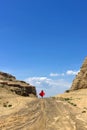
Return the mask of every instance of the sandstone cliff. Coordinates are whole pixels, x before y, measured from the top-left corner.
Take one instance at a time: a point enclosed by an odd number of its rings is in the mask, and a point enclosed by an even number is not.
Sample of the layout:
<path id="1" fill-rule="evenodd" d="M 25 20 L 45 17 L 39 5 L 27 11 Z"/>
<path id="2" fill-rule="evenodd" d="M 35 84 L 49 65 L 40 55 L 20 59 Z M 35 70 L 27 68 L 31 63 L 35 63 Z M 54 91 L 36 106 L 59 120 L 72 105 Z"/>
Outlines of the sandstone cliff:
<path id="1" fill-rule="evenodd" d="M 7 90 L 22 96 L 37 96 L 36 92 L 36 88 L 33 86 L 23 81 L 18 80 L 17 81 L 15 77 L 10 74 L 2 72 L 0 72 L 0 88 L 4 88 L 7 89 Z"/>
<path id="2" fill-rule="evenodd" d="M 83 89 L 87 88 L 87 57 L 86 57 L 80 70 L 80 71 L 76 77 L 73 81 L 72 85 L 70 89 L 70 90 L 74 90 Z"/>

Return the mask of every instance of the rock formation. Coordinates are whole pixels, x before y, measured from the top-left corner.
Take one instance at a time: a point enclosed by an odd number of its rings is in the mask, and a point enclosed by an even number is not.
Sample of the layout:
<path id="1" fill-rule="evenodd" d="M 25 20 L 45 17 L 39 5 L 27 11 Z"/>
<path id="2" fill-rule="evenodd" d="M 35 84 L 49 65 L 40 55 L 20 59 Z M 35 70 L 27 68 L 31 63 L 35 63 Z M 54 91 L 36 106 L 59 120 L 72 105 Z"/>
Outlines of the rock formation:
<path id="1" fill-rule="evenodd" d="M 85 59 L 85 61 L 84 61 L 79 73 L 77 75 L 75 79 L 74 79 L 71 87 L 70 90 L 74 90 L 83 89 L 87 88 L 87 56 Z"/>
<path id="2" fill-rule="evenodd" d="M 37 96 L 36 92 L 36 88 L 33 86 L 23 81 L 18 80 L 17 81 L 15 77 L 10 74 L 2 72 L 0 72 L 0 87 L 3 88 L 7 89 L 7 90 L 22 96 Z"/>

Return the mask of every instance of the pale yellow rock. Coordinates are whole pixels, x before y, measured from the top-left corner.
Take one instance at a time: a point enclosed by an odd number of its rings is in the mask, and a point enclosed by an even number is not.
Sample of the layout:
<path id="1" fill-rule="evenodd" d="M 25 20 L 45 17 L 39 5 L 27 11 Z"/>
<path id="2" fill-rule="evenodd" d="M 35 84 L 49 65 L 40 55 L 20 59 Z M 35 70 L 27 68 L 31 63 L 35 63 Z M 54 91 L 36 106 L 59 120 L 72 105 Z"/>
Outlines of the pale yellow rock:
<path id="1" fill-rule="evenodd" d="M 86 57 L 80 70 L 80 71 L 75 78 L 70 89 L 71 90 L 75 90 L 87 88 L 87 57 Z"/>

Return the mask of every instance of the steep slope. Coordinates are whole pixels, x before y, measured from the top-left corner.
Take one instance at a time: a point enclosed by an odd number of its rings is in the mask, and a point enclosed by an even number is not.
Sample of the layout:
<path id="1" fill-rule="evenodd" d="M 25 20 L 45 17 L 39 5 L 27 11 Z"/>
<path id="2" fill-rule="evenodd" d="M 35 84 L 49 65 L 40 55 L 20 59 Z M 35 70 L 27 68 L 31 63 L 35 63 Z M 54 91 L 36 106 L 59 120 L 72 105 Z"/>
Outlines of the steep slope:
<path id="1" fill-rule="evenodd" d="M 85 61 L 84 61 L 79 73 L 78 74 L 75 78 L 70 89 L 71 90 L 75 90 L 87 88 L 87 56 L 85 59 Z"/>

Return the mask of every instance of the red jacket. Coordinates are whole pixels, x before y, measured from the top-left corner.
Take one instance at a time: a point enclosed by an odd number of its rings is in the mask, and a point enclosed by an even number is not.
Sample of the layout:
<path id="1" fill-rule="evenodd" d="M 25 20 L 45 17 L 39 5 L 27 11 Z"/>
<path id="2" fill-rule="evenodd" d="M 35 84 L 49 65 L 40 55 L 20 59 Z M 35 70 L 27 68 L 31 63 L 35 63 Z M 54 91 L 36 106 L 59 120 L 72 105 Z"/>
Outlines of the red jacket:
<path id="1" fill-rule="evenodd" d="M 45 94 L 46 93 L 42 90 L 39 94 L 42 98 Z"/>

